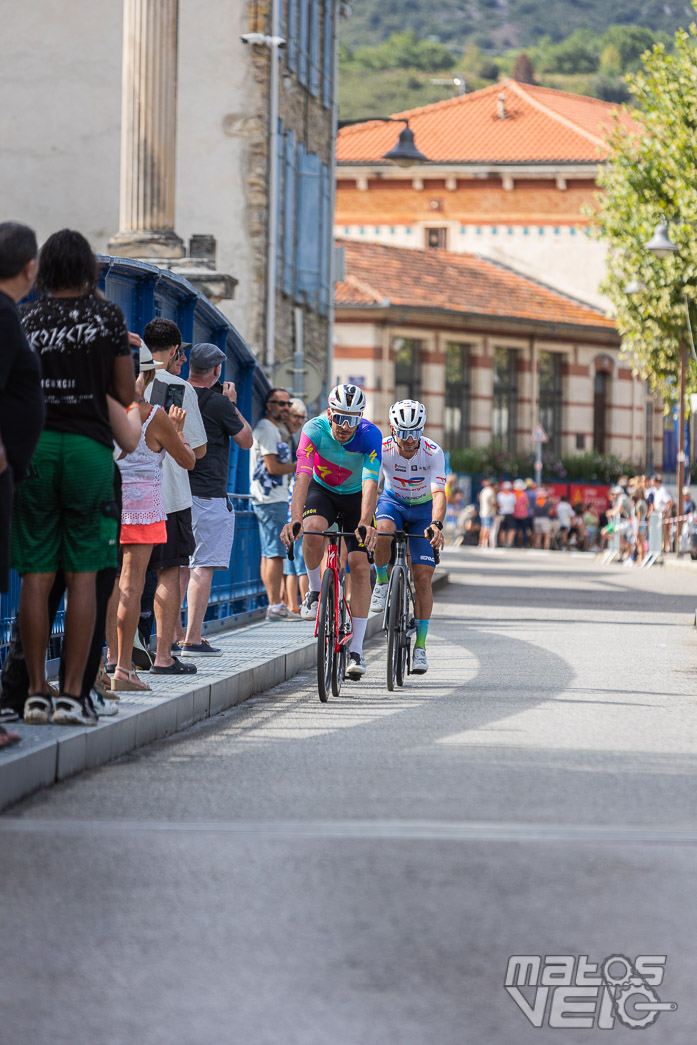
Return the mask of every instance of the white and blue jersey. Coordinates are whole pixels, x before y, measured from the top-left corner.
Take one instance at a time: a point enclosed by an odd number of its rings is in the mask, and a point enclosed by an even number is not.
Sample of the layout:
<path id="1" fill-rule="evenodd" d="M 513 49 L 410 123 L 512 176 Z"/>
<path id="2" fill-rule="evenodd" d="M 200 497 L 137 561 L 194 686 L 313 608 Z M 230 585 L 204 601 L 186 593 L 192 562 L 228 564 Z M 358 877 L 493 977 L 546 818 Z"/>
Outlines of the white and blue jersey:
<path id="1" fill-rule="evenodd" d="M 446 482 L 444 453 L 438 444 L 422 437 L 415 455 L 408 459 L 401 456 L 396 441 L 391 436 L 383 441 L 381 470 L 385 480 L 384 489 L 379 498 L 376 510 L 376 520 L 383 518 L 392 520 L 398 530 L 408 523 L 410 533 L 422 533 L 431 524 L 433 492 L 445 490 Z M 434 566 L 435 562 L 432 546 L 424 537 L 419 540 L 410 540 L 409 545 L 413 563 Z"/>

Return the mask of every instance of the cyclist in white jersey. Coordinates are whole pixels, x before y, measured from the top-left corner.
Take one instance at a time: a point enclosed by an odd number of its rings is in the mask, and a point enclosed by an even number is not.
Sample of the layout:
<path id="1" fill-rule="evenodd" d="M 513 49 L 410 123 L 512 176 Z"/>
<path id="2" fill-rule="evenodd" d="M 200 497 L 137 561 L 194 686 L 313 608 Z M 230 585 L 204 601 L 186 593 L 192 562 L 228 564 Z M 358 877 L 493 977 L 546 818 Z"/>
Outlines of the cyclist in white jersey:
<path id="1" fill-rule="evenodd" d="M 411 534 L 423 533 L 424 537 L 408 541 L 414 580 L 416 638 L 412 664 L 413 674 L 424 674 L 428 669 L 425 643 L 433 605 L 432 577 L 435 566 L 434 551 L 440 549 L 444 542 L 442 531 L 446 512 L 446 477 L 443 451 L 438 444 L 423 437 L 426 411 L 422 403 L 412 400 L 403 400 L 392 405 L 389 412 L 391 435 L 382 444 L 382 471 L 385 480 L 383 493 L 379 497 L 375 515 L 379 534 L 390 534 L 408 524 Z M 371 611 L 383 612 L 386 600 L 388 575 L 387 565 L 390 557 L 391 541 L 379 537 L 374 555 L 377 572 L 377 579 L 370 606 Z M 434 536 L 428 538 L 426 530 L 430 527 Z"/>

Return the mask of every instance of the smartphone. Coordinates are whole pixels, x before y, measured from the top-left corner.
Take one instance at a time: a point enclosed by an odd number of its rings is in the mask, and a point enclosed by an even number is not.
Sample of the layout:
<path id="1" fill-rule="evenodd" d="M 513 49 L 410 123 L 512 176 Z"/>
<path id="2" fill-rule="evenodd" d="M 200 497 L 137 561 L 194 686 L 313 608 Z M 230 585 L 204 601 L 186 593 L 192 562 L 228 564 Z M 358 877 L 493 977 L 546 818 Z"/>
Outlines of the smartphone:
<path id="1" fill-rule="evenodd" d="M 168 384 L 164 402 L 164 409 L 167 413 L 172 405 L 180 408 L 183 406 L 184 394 L 185 389 L 184 385 Z"/>

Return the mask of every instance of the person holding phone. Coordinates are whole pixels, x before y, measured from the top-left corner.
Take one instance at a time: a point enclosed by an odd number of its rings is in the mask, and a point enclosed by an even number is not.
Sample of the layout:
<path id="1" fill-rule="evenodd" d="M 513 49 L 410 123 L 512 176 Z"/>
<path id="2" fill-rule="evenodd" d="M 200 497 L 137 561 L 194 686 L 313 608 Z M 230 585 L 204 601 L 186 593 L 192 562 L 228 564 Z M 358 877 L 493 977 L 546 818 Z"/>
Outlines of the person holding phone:
<path id="1" fill-rule="evenodd" d="M 181 604 L 180 572 L 182 567 L 187 567 L 195 546 L 192 523 L 192 497 L 188 474 L 168 453 L 163 465 L 163 498 L 166 515 L 167 541 L 154 546 L 148 567 L 157 571 L 157 588 L 155 596 L 155 616 L 157 632 L 157 652 L 151 672 L 155 674 L 192 674 L 196 672 L 195 664 L 178 660 L 179 647 L 174 645 L 177 622 L 180 618 Z M 207 445 L 207 436 L 199 408 L 197 394 L 189 384 L 172 371 L 184 356 L 181 332 L 173 321 L 157 317 L 145 326 L 143 338 L 155 361 L 163 363 L 164 367 L 158 370 L 154 379 L 145 391 L 145 400 L 154 405 L 161 405 L 166 412 L 173 405 L 185 411 L 183 438 L 198 460 L 205 456 Z"/>

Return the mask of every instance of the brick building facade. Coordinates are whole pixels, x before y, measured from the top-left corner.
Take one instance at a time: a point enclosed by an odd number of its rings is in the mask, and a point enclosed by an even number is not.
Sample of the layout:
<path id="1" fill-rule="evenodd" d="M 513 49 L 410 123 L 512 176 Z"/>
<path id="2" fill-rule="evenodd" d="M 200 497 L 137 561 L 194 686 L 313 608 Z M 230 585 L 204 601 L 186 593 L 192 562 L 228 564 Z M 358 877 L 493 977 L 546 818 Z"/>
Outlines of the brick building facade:
<path id="1" fill-rule="evenodd" d="M 530 452 L 532 431 L 540 421 L 550 437 L 549 448 L 558 455 L 597 450 L 640 462 L 661 460 L 661 426 L 641 383 L 618 359 L 619 339 L 613 322 L 603 312 L 527 278 L 502 265 L 469 255 L 453 255 L 438 250 L 411 250 L 345 241 L 346 273 L 336 292 L 335 380 L 352 380 L 366 387 L 369 416 L 386 429 L 388 406 L 399 397 L 420 398 L 427 407 L 429 432 L 448 450 L 493 443 L 515 452 Z"/>

